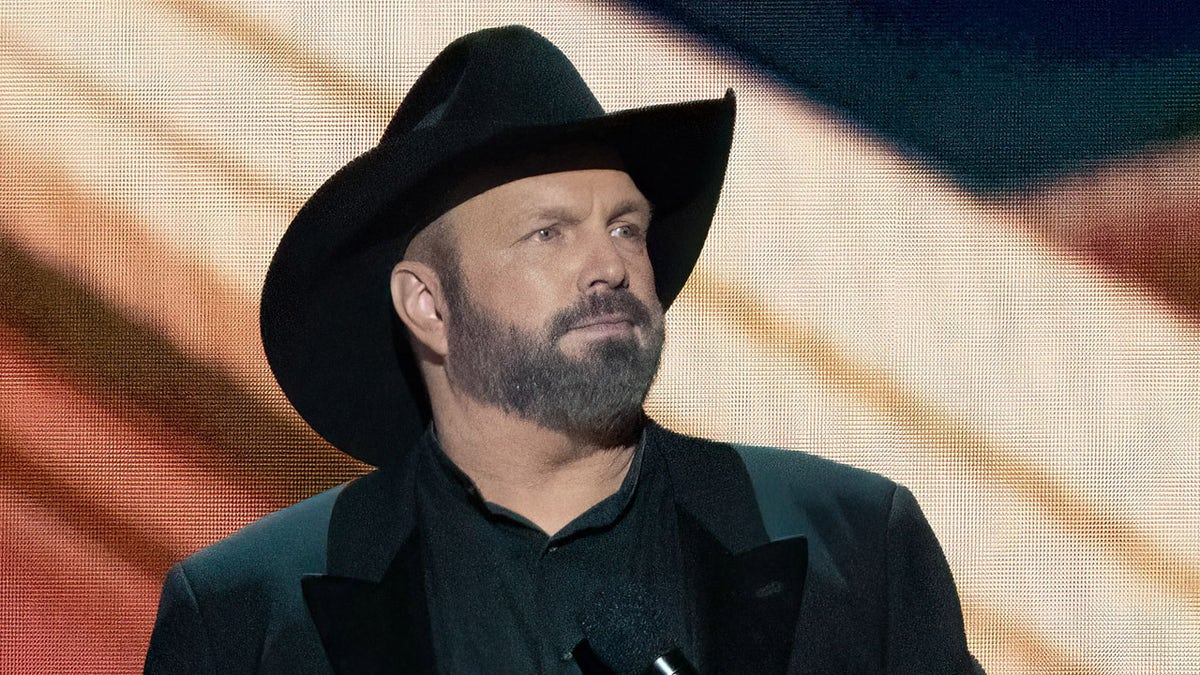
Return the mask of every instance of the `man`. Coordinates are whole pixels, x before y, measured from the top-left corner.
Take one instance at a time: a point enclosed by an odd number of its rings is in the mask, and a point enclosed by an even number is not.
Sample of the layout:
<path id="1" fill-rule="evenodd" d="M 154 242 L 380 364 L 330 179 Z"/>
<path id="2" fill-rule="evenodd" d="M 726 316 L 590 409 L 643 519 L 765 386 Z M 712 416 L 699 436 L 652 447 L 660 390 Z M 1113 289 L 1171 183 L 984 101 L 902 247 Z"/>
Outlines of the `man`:
<path id="1" fill-rule="evenodd" d="M 470 34 L 449 46 L 415 83 L 378 145 L 328 180 L 298 214 L 281 242 L 265 282 L 262 306 L 263 344 L 280 385 L 306 420 L 335 446 L 380 468 L 357 480 L 276 513 L 174 566 L 167 577 L 145 668 L 149 672 L 643 672 L 657 661 L 661 672 L 972 672 L 956 592 L 942 552 L 910 493 L 881 477 L 796 452 L 721 444 L 677 435 L 646 419 L 641 410 L 663 346 L 663 312 L 686 282 L 712 219 L 732 138 L 733 97 L 605 114 L 564 55 L 534 32 L 513 26 Z"/>

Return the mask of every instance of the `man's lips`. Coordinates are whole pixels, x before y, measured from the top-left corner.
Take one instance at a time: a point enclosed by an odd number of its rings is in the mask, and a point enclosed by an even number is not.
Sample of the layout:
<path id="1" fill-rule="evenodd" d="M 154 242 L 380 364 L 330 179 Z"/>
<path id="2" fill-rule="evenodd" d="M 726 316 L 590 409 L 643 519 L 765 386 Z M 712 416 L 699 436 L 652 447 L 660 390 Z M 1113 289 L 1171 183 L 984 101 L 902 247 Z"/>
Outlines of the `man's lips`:
<path id="1" fill-rule="evenodd" d="M 634 322 L 631 317 L 623 314 L 609 314 L 586 319 L 572 326 L 570 330 L 576 330 L 593 327 L 600 328 L 615 328 L 627 326 L 632 327 Z"/>

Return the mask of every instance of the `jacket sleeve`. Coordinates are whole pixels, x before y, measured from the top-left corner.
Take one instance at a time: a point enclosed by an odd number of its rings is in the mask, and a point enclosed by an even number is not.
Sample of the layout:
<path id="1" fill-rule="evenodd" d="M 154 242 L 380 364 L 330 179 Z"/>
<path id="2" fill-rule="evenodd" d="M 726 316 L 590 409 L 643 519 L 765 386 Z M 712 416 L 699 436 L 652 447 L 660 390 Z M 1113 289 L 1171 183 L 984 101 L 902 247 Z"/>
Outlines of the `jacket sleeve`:
<path id="1" fill-rule="evenodd" d="M 959 598 L 948 564 L 933 532 L 911 492 L 898 485 L 893 495 L 888 521 L 887 540 L 888 633 L 886 650 L 887 672 L 896 674 L 939 673 L 984 673 L 968 650 Z"/>
<path id="2" fill-rule="evenodd" d="M 162 589 L 158 611 L 144 665 L 144 674 L 168 673 L 212 673 L 216 670 L 212 660 L 211 646 L 195 594 L 182 566 L 176 563 L 169 571 Z"/>

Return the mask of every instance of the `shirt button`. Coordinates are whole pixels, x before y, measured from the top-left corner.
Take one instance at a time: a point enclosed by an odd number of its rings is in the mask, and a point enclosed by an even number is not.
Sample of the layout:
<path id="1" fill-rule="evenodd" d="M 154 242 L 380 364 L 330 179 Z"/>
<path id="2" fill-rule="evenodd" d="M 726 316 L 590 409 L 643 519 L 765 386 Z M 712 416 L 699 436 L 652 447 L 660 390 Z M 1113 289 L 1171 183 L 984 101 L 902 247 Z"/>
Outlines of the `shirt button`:
<path id="1" fill-rule="evenodd" d="M 557 545 L 552 545 L 547 548 L 547 553 L 552 553 L 556 552 L 559 548 Z"/>

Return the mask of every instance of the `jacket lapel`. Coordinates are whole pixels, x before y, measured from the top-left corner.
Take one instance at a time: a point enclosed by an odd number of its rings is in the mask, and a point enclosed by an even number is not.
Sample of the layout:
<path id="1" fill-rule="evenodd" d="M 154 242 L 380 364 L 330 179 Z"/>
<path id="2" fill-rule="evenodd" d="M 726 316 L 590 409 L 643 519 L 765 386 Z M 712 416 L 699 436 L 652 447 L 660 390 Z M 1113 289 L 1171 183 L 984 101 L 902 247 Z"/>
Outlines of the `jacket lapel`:
<path id="1" fill-rule="evenodd" d="M 753 663 L 757 672 L 783 672 L 789 663 L 802 596 L 807 560 L 807 541 L 802 537 L 769 541 L 745 466 L 731 446 L 680 436 L 651 422 L 647 431 L 665 458 L 675 497 L 679 539 L 687 573 L 690 604 L 702 653 L 698 655 L 700 672 L 740 672 Z M 376 470 L 346 486 L 334 506 L 329 526 L 327 574 L 306 576 L 302 581 L 304 597 L 335 673 L 433 672 L 434 664 L 420 540 L 414 517 L 415 453 L 406 453 L 409 461 Z"/>
<path id="2" fill-rule="evenodd" d="M 742 672 L 752 663 L 756 672 L 770 673 L 785 672 L 790 661 L 807 565 L 807 542 L 803 536 L 769 541 L 746 469 L 733 447 L 681 436 L 651 424 L 650 431 L 666 456 L 677 506 L 678 531 L 687 572 L 692 610 L 701 649 L 699 669 L 703 672 Z"/>
<path id="3" fill-rule="evenodd" d="M 329 528 L 326 575 L 306 575 L 302 580 L 304 596 L 330 662 L 336 673 L 406 673 L 433 672 L 434 666 L 420 539 L 414 521 L 413 461 L 381 468 L 347 485 L 333 507 Z"/>

